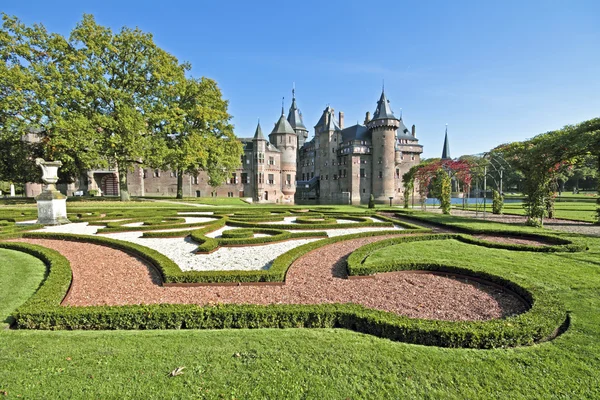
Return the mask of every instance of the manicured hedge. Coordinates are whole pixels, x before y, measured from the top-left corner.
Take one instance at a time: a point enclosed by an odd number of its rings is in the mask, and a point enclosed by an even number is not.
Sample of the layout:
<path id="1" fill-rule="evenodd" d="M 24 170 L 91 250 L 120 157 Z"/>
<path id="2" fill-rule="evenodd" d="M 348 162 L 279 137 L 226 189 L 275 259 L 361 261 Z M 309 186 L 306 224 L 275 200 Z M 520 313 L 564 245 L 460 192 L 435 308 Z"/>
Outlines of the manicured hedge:
<path id="1" fill-rule="evenodd" d="M 473 244 L 479 244 L 488 247 L 522 251 L 545 252 L 575 252 L 587 250 L 587 246 L 584 241 L 575 240 L 562 238 L 535 228 L 535 231 L 527 227 L 514 227 L 489 221 L 476 221 L 477 225 L 473 227 L 473 220 L 459 217 L 448 217 L 430 213 L 408 212 L 404 211 L 397 214 L 403 217 L 454 230 L 460 232 L 470 234 L 483 234 L 519 237 L 525 239 L 529 239 L 545 241 L 553 245 L 537 246 L 522 244 L 512 244 L 492 242 L 468 236 L 463 235 L 459 240 Z"/>
<path id="2" fill-rule="evenodd" d="M 365 265 L 364 262 L 374 251 L 398 244 L 420 241 L 455 239 L 463 241 L 467 236 L 456 234 L 442 234 L 410 237 L 393 238 L 365 245 L 351 254 L 347 261 L 348 275 L 369 275 L 384 272 L 407 270 L 423 270 L 470 276 L 498 285 L 517 294 L 527 302 L 530 308 L 526 313 L 500 320 L 487 321 L 481 324 L 487 328 L 482 332 L 491 336 L 494 330 L 498 330 L 493 337 L 519 341 L 524 340 L 526 336 L 530 335 L 531 343 L 551 336 L 560 325 L 566 320 L 566 309 L 559 301 L 548 292 L 537 286 L 520 285 L 504 278 L 481 271 L 475 271 L 468 268 L 441 263 L 429 262 L 425 263 L 396 259 L 371 265 Z M 520 327 L 520 331 L 514 331 L 516 326 Z"/>
<path id="3" fill-rule="evenodd" d="M 38 291 L 13 314 L 16 328 L 27 329 L 212 329 L 235 328 L 344 328 L 402 342 L 445 347 L 490 348 L 529 345 L 548 338 L 565 320 L 565 310 L 550 297 L 537 293 L 528 297 L 534 302 L 531 310 L 523 314 L 509 318 L 482 322 L 457 322 L 414 319 L 350 304 L 299 305 L 225 305 L 209 306 L 162 304 L 152 305 L 68 307 L 61 307 L 60 303 L 66 294 L 71 280 L 71 273 L 68 261 L 59 253 L 39 246 L 17 243 L 0 243 L 0 247 L 9 248 L 29 253 L 43 260 L 49 268 L 48 276 Z M 523 295 L 530 295 L 526 290 Z"/>
<path id="4" fill-rule="evenodd" d="M 290 230 L 299 229 L 305 230 L 306 229 L 346 229 L 366 227 L 393 227 L 394 224 L 390 222 L 373 222 L 367 221 L 365 222 L 333 224 L 324 223 L 318 224 L 319 223 L 309 224 L 276 224 L 272 225 L 266 224 L 256 224 L 251 222 L 247 222 L 235 220 L 230 220 L 227 225 L 246 228 L 266 228 Z"/>

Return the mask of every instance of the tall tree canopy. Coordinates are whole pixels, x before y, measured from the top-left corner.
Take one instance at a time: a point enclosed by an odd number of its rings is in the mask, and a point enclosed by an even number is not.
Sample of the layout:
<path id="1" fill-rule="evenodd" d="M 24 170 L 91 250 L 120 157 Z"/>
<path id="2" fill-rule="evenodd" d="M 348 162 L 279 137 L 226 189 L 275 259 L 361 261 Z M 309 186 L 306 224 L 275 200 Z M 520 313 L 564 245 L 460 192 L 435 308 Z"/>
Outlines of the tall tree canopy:
<path id="1" fill-rule="evenodd" d="M 97 24 L 92 15 L 84 15 L 68 38 L 48 32 L 42 25 L 25 26 L 15 18 L 4 15 L 0 35 L 0 141 L 11 146 L 3 146 L 22 150 L 21 139 L 26 132 L 34 132 L 41 141 L 26 152 L 38 151 L 35 155 L 64 162 L 63 170 L 74 176 L 86 169 L 117 165 L 119 173 L 121 200 L 128 200 L 127 173 L 135 164 L 153 166 L 168 166 L 180 171 L 195 173 L 200 169 L 208 171 L 211 183 L 219 184 L 239 162 L 241 148 L 233 133 L 227 106 L 215 82 L 209 79 L 187 79 L 185 74 L 190 68 L 156 45 L 151 34 L 126 27 L 117 32 Z M 0 171 L 3 179 L 12 171 Z M 13 157 L 11 152 L 0 156 Z M 34 180 L 29 176 L 18 179 Z"/>
<path id="2" fill-rule="evenodd" d="M 178 83 L 175 98 L 170 101 L 171 125 L 167 131 L 166 143 L 168 150 L 167 155 L 164 159 L 165 166 L 177 171 L 177 198 L 183 198 L 183 174 L 188 173 L 196 176 L 200 170 L 208 171 L 210 185 L 217 186 L 223 183 L 225 178 L 239 165 L 242 152 L 241 143 L 235 139 L 232 126 L 229 122 L 231 118 L 227 111 L 228 102 L 223 99 L 220 91 L 215 81 L 207 78 L 195 79 L 189 78 Z"/>

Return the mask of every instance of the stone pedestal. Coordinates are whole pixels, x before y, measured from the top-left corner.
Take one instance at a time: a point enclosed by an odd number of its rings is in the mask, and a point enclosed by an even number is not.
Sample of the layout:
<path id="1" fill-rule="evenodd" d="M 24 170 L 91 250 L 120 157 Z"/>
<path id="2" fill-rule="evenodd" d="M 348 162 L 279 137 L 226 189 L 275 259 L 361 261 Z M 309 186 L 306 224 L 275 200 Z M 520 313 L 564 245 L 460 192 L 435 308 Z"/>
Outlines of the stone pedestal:
<path id="1" fill-rule="evenodd" d="M 71 222 L 67 219 L 66 204 L 66 197 L 56 190 L 54 191 L 43 191 L 40 195 L 36 197 L 38 212 L 38 219 L 37 223 L 45 225 L 58 225 L 70 223 Z"/>
<path id="2" fill-rule="evenodd" d="M 38 158 L 35 163 L 41 167 L 43 174 L 42 179 L 45 184 L 42 193 L 35 198 L 37 202 L 38 212 L 38 219 L 37 223 L 45 225 L 57 225 L 71 223 L 67 218 L 66 205 L 66 197 L 57 190 L 55 185 L 58 180 L 57 172 L 62 163 L 58 161 L 51 162 Z"/>

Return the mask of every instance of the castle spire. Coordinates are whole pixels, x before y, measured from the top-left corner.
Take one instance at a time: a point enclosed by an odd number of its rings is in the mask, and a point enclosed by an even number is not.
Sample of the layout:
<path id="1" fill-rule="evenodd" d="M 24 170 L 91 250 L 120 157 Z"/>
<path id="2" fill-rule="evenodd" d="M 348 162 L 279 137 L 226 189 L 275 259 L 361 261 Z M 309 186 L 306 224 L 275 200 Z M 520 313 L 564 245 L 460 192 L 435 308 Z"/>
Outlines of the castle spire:
<path id="1" fill-rule="evenodd" d="M 259 118 L 258 122 L 254 137 L 254 140 L 265 140 L 265 138 L 264 138 L 260 124 L 260 120 Z"/>
<path id="2" fill-rule="evenodd" d="M 377 107 L 373 115 L 372 120 L 383 119 L 392 119 L 397 120 L 393 113 L 391 109 L 389 99 L 388 101 L 386 97 L 383 89 L 380 99 L 377 104 Z"/>
<path id="3" fill-rule="evenodd" d="M 446 124 L 445 136 L 442 154 L 442 160 L 451 159 L 449 143 L 447 130 L 448 124 Z"/>
<path id="4" fill-rule="evenodd" d="M 295 130 L 297 129 L 307 131 L 302 119 L 302 114 L 297 106 L 295 96 L 295 82 L 292 89 L 292 102 L 289 111 L 288 115 L 287 120 L 290 124 Z"/>

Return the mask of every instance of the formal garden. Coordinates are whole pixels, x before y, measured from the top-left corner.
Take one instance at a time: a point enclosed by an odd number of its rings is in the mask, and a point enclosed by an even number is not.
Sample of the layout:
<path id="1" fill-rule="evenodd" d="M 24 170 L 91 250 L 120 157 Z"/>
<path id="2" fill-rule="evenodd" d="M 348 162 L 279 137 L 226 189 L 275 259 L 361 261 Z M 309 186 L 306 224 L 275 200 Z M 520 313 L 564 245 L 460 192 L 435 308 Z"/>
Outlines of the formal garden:
<path id="1" fill-rule="evenodd" d="M 600 198 L 597 190 L 600 161 L 600 118 L 496 147 L 484 155 L 447 159 L 428 159 L 410 169 L 393 188 L 399 204 L 322 205 L 249 204 L 233 196 L 183 199 L 183 175 L 204 176 L 212 189 L 224 184 L 240 164 L 244 149 L 236 137 L 227 102 L 215 80 L 190 76 L 191 66 L 157 46 L 151 34 L 125 27 L 118 32 L 97 23 L 92 15 L 84 15 L 67 37 L 2 13 L 0 36 L 0 190 L 11 194 L 0 202 L 0 397 L 15 398 L 529 398 L 600 398 Z M 136 166 L 170 172 L 178 179 L 172 198 L 132 197 L 127 176 Z M 86 181 L 88 171 L 116 171 L 115 197 L 98 197 L 95 189 L 67 199 L 54 185 Z M 12 196 L 31 182 L 46 184 L 37 199 Z M 590 196 L 578 195 L 579 181 L 594 182 Z M 577 181 L 570 196 L 565 189 L 568 181 Z M 484 199 L 484 210 L 468 196 Z M 466 200 L 453 206 L 452 193 Z M 426 198 L 439 201 L 428 208 Z"/>
<path id="2" fill-rule="evenodd" d="M 1 313 L 6 328 L 0 333 L 2 373 L 0 393 L 37 397 L 99 396 L 214 397 L 275 397 L 300 398 L 326 395 L 333 398 L 397 396 L 470 397 L 597 397 L 600 359 L 598 306 L 600 238 L 543 229 L 391 207 L 309 206 L 219 206 L 155 201 L 123 202 L 68 202 L 69 225 L 43 227 L 35 223 L 35 204 L 6 204 L 0 209 Z"/>

